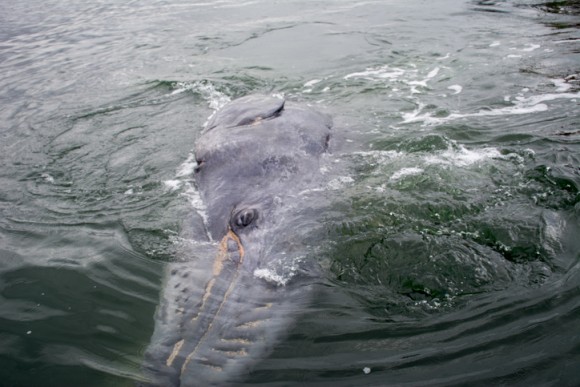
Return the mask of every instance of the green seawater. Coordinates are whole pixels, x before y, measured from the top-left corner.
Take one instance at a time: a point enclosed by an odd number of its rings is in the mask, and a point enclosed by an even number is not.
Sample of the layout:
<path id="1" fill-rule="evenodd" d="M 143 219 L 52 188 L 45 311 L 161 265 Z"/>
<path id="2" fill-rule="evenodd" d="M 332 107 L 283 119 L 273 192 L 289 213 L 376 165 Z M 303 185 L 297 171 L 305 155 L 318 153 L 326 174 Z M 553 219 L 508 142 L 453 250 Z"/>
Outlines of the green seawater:
<path id="1" fill-rule="evenodd" d="M 4 386 L 131 386 L 142 379 L 141 362 L 153 328 L 166 262 L 204 257 L 216 246 L 199 241 L 205 215 L 191 178 L 194 143 L 208 117 L 229 100 L 251 93 L 282 95 L 333 116 L 334 125 L 329 154 L 323 157 L 324 192 L 299 200 L 323 227 L 287 231 L 298 239 L 307 239 L 305 258 L 320 268 L 313 300 L 288 329 L 288 335 L 238 383 L 242 385 L 303 385 L 364 386 L 533 385 L 568 386 L 580 384 L 580 38 L 577 1 L 508 1 L 284 1 L 178 0 L 69 2 L 32 0 L 0 5 L 0 383 Z"/>

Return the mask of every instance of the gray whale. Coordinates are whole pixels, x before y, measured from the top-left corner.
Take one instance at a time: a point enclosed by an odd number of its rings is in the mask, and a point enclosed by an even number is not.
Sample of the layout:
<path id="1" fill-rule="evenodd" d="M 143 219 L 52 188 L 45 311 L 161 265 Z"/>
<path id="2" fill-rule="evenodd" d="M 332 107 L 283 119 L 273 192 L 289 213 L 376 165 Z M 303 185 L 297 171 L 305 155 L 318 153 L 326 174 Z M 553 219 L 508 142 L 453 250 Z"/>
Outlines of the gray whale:
<path id="1" fill-rule="evenodd" d="M 207 230 L 212 239 L 219 242 L 211 262 L 200 260 L 185 260 L 168 264 L 165 282 L 156 316 L 154 333 L 146 353 L 144 368 L 152 386 L 188 386 L 229 385 L 241 380 L 252 364 L 261 359 L 284 334 L 308 298 L 308 286 L 297 284 L 282 285 L 255 275 L 258 271 L 267 267 L 272 262 L 294 264 L 299 253 L 300 230 L 310 216 L 302 207 L 299 193 L 317 184 L 320 179 L 320 156 L 327 151 L 332 124 L 330 118 L 306 106 L 263 95 L 250 95 L 231 102 L 218 111 L 208 123 L 195 145 L 196 165 L 194 180 L 207 209 Z"/>

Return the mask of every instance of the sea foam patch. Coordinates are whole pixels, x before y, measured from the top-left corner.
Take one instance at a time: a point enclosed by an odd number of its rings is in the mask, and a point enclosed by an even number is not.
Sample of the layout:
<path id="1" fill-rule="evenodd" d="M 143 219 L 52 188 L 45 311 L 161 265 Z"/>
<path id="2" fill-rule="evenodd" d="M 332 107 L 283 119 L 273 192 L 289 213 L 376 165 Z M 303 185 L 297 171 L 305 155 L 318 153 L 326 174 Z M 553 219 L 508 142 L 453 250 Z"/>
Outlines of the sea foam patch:
<path id="1" fill-rule="evenodd" d="M 404 75 L 406 71 L 400 68 L 392 68 L 387 65 L 383 65 L 385 66 L 367 68 L 365 71 L 352 73 L 348 74 L 344 77 L 345 80 L 350 79 L 355 79 L 360 78 L 368 80 L 394 80 L 398 79 Z"/>
<path id="2" fill-rule="evenodd" d="M 553 79 L 552 82 L 556 88 L 556 91 L 559 92 L 565 92 L 569 91 L 572 87 L 573 86 L 564 79 Z"/>
<path id="3" fill-rule="evenodd" d="M 183 182 L 179 180 L 167 180 L 163 182 L 163 183 L 166 188 L 167 189 L 171 191 L 175 191 L 181 188 Z"/>
<path id="4" fill-rule="evenodd" d="M 573 99 L 580 98 L 580 93 L 552 93 L 550 94 L 537 95 L 528 97 L 518 96 L 512 101 L 513 105 L 494 109 L 482 109 L 476 112 L 470 113 L 452 113 L 444 117 L 434 117 L 432 112 L 422 112 L 426 105 L 419 103 L 416 109 L 411 112 L 402 113 L 402 124 L 421 122 L 426 126 L 432 125 L 436 125 L 455 120 L 473 117 L 532 114 L 535 113 L 549 111 L 549 106 L 545 103 L 559 99 Z M 504 98 L 504 101 L 509 101 L 509 98 Z"/>
<path id="5" fill-rule="evenodd" d="M 476 149 L 468 149 L 461 145 L 456 145 L 440 153 L 426 156 L 425 159 L 426 164 L 446 164 L 464 167 L 490 159 L 496 158 L 500 158 L 501 154 L 498 149 L 491 147 Z"/>
<path id="6" fill-rule="evenodd" d="M 537 44 L 533 44 L 529 43 L 531 44 L 527 44 L 527 47 L 522 49 L 522 51 L 527 52 L 531 52 L 541 47 L 542 46 Z"/>
<path id="7" fill-rule="evenodd" d="M 409 81 L 408 84 L 414 86 L 418 86 L 427 87 L 427 82 L 434 78 L 439 74 L 440 69 L 438 66 L 429 72 L 425 78 L 421 80 Z"/>
<path id="8" fill-rule="evenodd" d="M 201 217 L 207 226 L 208 220 L 206 207 L 201 197 L 199 192 L 195 187 L 193 183 L 193 176 L 194 170 L 197 164 L 194 153 L 190 153 L 185 161 L 177 167 L 174 178 L 163 181 L 164 187 L 170 191 L 174 191 L 183 190 L 179 193 L 186 198 L 192 207 Z M 208 240 L 212 240 L 208 232 Z"/>
<path id="9" fill-rule="evenodd" d="M 305 259 L 305 256 L 297 256 L 292 259 L 288 259 L 288 257 L 279 258 L 269 262 L 266 266 L 254 270 L 253 274 L 256 278 L 260 278 L 268 282 L 278 286 L 285 286 L 289 282 L 300 272 L 300 268 Z"/>
<path id="10" fill-rule="evenodd" d="M 322 81 L 321 79 L 314 79 L 304 83 L 303 88 L 304 88 L 303 92 L 305 93 L 309 93 L 312 92 L 314 86 Z"/>
<path id="11" fill-rule="evenodd" d="M 186 182 L 192 178 L 194 170 L 196 163 L 194 154 L 190 153 L 187 158 L 183 163 L 179 165 L 176 171 L 175 178 L 163 181 L 164 186 L 171 191 L 175 191 L 181 188 L 184 184 Z"/>
<path id="12" fill-rule="evenodd" d="M 406 167 L 408 168 L 403 168 L 399 170 L 394 173 L 393 174 L 390 179 L 392 181 L 396 181 L 408 176 L 418 175 L 424 172 L 424 169 L 416 167 Z"/>
<path id="13" fill-rule="evenodd" d="M 260 278 L 265 280 L 268 282 L 275 284 L 279 286 L 284 286 L 290 279 L 278 274 L 274 271 L 267 269 L 262 268 L 260 269 L 256 269 L 253 274 L 256 278 Z"/>
<path id="14" fill-rule="evenodd" d="M 448 53 L 446 56 L 435 59 L 442 65 L 434 67 L 430 62 L 426 68 L 420 68 L 416 65 L 411 63 L 404 66 L 394 67 L 387 65 L 366 68 L 364 71 L 353 72 L 343 76 L 343 80 L 357 79 L 375 83 L 390 84 L 397 84 L 390 90 L 394 93 L 388 96 L 393 97 L 398 96 L 408 98 L 415 98 L 414 96 L 426 93 L 431 87 L 430 85 L 435 79 L 442 78 L 441 74 L 450 69 L 442 64 L 452 56 Z M 457 94 L 461 91 L 461 86 L 453 85 L 451 89 Z"/>
<path id="15" fill-rule="evenodd" d="M 193 82 L 176 82 L 172 84 L 173 89 L 172 95 L 190 91 L 201 94 L 202 97 L 207 101 L 210 108 L 214 110 L 217 110 L 223 106 L 231 100 L 229 96 L 218 90 L 215 87 L 211 82 L 199 81 Z"/>
<path id="16" fill-rule="evenodd" d="M 462 86 L 458 85 L 452 85 L 448 87 L 446 88 L 450 90 L 451 90 L 455 93 L 453 94 L 458 94 L 462 92 L 463 88 Z"/>
<path id="17" fill-rule="evenodd" d="M 230 97 L 217 89 L 211 82 L 201 81 L 196 81 L 194 82 L 176 82 L 172 84 L 173 90 L 171 94 L 172 95 L 178 94 L 189 91 L 200 94 L 206 101 L 209 107 L 214 111 L 207 119 L 203 126 L 205 127 L 210 120 L 217 111 L 226 104 L 231 101 Z"/>
<path id="18" fill-rule="evenodd" d="M 193 153 L 190 153 L 187 158 L 178 168 L 176 173 L 176 177 L 179 178 L 191 178 L 197 164 L 195 157 Z"/>

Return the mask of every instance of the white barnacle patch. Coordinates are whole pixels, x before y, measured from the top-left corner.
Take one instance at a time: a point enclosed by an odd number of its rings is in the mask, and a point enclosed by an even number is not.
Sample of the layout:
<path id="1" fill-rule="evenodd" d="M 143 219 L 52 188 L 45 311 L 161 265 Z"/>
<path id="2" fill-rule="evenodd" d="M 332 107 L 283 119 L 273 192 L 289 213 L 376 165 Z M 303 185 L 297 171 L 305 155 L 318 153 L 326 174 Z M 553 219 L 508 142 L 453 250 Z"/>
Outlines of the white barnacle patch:
<path id="1" fill-rule="evenodd" d="M 166 362 L 167 367 L 171 367 L 181 348 L 183 345 L 184 341 L 183 339 L 179 341 L 174 345 L 174 348 L 172 352 L 168 358 Z"/>

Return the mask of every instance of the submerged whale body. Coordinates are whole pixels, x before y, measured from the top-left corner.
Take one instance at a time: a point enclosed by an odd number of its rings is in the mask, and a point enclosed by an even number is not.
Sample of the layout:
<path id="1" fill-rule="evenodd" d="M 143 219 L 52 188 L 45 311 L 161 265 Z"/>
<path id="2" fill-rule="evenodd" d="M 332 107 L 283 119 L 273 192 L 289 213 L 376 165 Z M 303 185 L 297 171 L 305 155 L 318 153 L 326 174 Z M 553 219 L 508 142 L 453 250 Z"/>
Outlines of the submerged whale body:
<path id="1" fill-rule="evenodd" d="M 262 95 L 251 95 L 233 101 L 225 106 L 208 122 L 195 147 L 196 161 L 195 182 L 207 210 L 207 230 L 212 239 L 218 242 L 210 263 L 199 259 L 184 260 L 168 264 L 165 283 L 156 317 L 155 330 L 145 357 L 145 369 L 152 386 L 188 386 L 229 385 L 241 380 L 252 364 L 264 357 L 286 331 L 307 298 L 307 286 L 298 282 L 285 285 L 284 272 L 271 272 L 276 267 L 294 267 L 305 252 L 297 248 L 297 235 L 309 216 L 300 204 L 300 193 L 316 185 L 320 178 L 319 158 L 327 151 L 332 123 L 328 117 L 305 106 Z"/>

